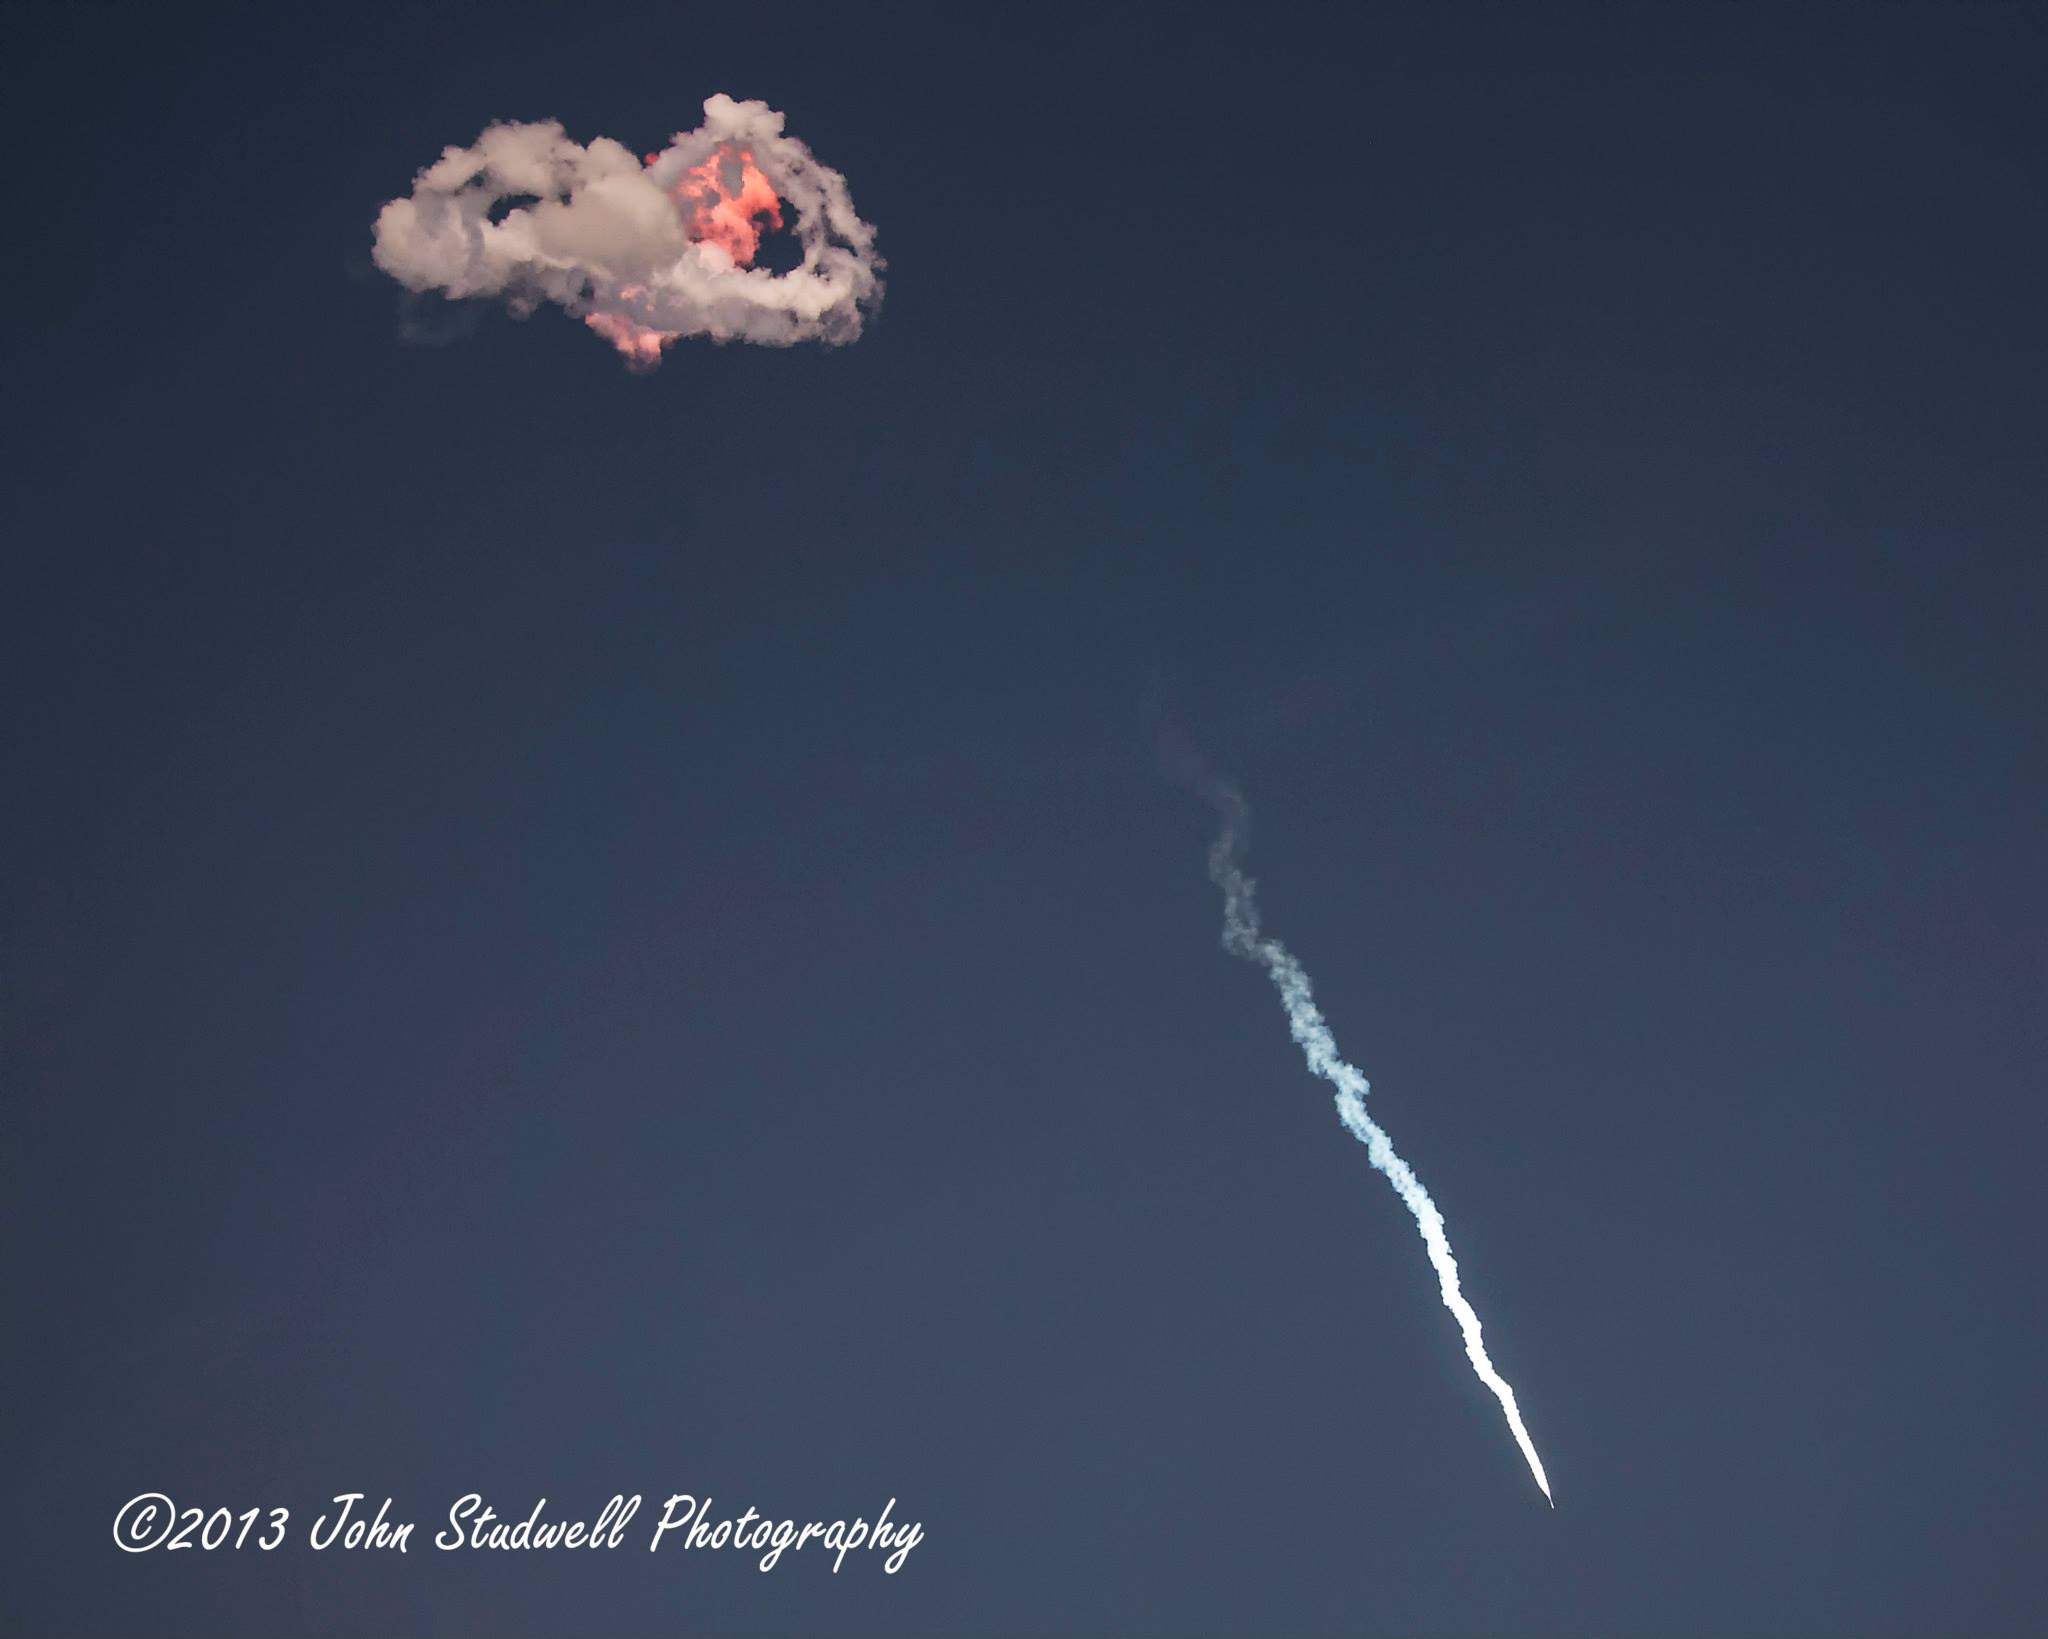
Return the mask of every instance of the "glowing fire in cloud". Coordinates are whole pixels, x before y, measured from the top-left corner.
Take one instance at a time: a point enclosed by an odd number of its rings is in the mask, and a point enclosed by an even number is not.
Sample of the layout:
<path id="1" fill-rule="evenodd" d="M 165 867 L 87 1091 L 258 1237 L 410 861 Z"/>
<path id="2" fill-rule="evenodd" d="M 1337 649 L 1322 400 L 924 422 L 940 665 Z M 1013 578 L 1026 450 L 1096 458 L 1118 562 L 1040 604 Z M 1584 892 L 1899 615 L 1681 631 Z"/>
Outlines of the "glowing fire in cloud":
<path id="1" fill-rule="evenodd" d="M 748 267 L 758 252 L 763 226 L 782 228 L 781 200 L 749 149 L 727 141 L 720 144 L 701 162 L 684 170 L 667 189 L 691 242 L 718 247 L 733 267 Z M 664 348 L 678 338 L 674 333 L 626 312 L 600 310 L 585 315 L 584 323 L 614 345 L 633 369 L 651 369 L 660 362 Z M 615 301 L 652 319 L 650 297 L 644 286 L 626 285 L 617 290 Z M 642 157 L 650 172 L 665 157 L 652 151 Z"/>
<path id="2" fill-rule="evenodd" d="M 684 217 L 686 231 L 692 240 L 718 245 L 738 267 L 749 265 L 758 251 L 762 229 L 756 224 L 764 217 L 773 228 L 782 228 L 781 202 L 768 178 L 756 165 L 751 150 L 725 143 L 699 164 L 686 170 L 670 191 Z M 650 155 L 647 162 L 652 166 L 661 156 Z"/>
<path id="3" fill-rule="evenodd" d="M 855 214 L 844 177 L 819 162 L 771 107 L 718 94 L 705 99 L 703 125 L 644 157 L 607 137 L 577 144 L 556 121 L 493 124 L 470 147 L 452 147 L 416 175 L 411 195 L 389 201 L 377 215 L 373 254 L 378 266 L 415 292 L 437 291 L 454 300 L 497 296 L 522 317 L 545 301 L 565 309 L 614 346 L 634 369 L 653 368 L 669 345 L 684 336 L 785 346 L 811 340 L 839 346 L 855 340 L 883 294 L 874 228 Z M 759 265 L 764 234 L 787 233 L 790 266 Z"/>
<path id="4" fill-rule="evenodd" d="M 664 347 L 676 339 L 676 334 L 642 324 L 624 314 L 608 311 L 598 311 L 585 315 L 585 324 L 611 342 L 633 369 L 651 369 L 660 363 Z M 646 303 L 646 293 L 642 286 L 626 286 L 618 293 L 620 301 Z"/>

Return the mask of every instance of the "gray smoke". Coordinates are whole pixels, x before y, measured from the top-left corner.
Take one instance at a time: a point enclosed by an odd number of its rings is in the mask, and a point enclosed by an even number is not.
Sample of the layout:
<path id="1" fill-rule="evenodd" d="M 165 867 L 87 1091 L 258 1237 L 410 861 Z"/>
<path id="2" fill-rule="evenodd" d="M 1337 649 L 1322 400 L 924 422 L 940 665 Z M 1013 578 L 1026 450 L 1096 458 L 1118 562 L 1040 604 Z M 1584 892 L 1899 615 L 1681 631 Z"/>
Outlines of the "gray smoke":
<path id="1" fill-rule="evenodd" d="M 410 290 L 454 298 L 497 297 L 522 314 L 550 302 L 583 319 L 637 367 L 653 367 L 669 344 L 686 335 L 784 345 L 811 339 L 838 345 L 855 339 L 883 292 L 874 229 L 855 214 L 845 179 L 783 130 L 784 116 L 759 101 L 739 102 L 721 94 L 706 100 L 704 124 L 645 160 L 607 137 L 580 146 L 555 122 L 493 124 L 469 147 L 451 147 L 417 176 L 412 192 L 383 206 L 374 228 L 374 261 Z M 801 262 L 784 273 L 750 265 L 763 223 L 783 222 L 794 234 Z"/>

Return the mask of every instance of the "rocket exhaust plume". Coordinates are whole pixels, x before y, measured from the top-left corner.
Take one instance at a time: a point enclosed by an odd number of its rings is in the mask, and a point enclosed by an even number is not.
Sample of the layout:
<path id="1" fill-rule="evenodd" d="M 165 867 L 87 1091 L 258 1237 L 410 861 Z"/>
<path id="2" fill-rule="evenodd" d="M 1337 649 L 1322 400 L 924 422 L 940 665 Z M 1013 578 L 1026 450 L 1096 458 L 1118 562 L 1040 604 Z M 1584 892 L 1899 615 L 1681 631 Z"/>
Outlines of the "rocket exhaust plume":
<path id="1" fill-rule="evenodd" d="M 1224 897 L 1223 945 L 1227 951 L 1262 968 L 1279 992 L 1292 1034 L 1313 1073 L 1334 1084 L 1340 1121 L 1367 1149 L 1371 1165 L 1386 1177 L 1415 1220 L 1439 1283 L 1442 1301 L 1457 1321 L 1473 1371 L 1498 1400 L 1511 1432 L 1540 1490 L 1555 1507 L 1545 1471 L 1521 1416 L 1512 1387 L 1495 1368 L 1483 1345 L 1481 1322 L 1464 1294 L 1441 1212 L 1409 1165 L 1398 1155 L 1385 1131 L 1367 1113 L 1368 1079 L 1339 1055 L 1331 1030 L 1313 999 L 1310 979 L 1296 958 L 1277 940 L 1261 934 L 1253 880 L 1243 871 L 1241 857 L 1249 822 L 1249 808 L 1235 787 L 1208 767 L 1191 746 L 1168 727 L 1162 731 L 1162 753 L 1169 772 L 1195 789 L 1217 811 L 1222 827 L 1208 854 L 1208 871 Z"/>
<path id="2" fill-rule="evenodd" d="M 415 292 L 436 291 L 449 298 L 498 297 L 523 317 L 545 301 L 560 305 L 614 345 L 632 368 L 651 369 L 671 344 L 685 335 L 783 345 L 811 339 L 839 345 L 856 339 L 883 291 L 873 228 L 856 216 L 844 177 L 817 162 L 803 142 L 783 134 L 783 115 L 762 104 L 715 95 L 704 103 L 705 124 L 642 158 L 608 137 L 577 145 L 557 122 L 493 124 L 468 148 L 451 147 L 417 176 L 411 195 L 385 204 L 375 223 L 373 256 L 378 266 Z M 788 227 L 795 239 L 799 265 L 781 272 L 754 265 L 764 232 Z"/>

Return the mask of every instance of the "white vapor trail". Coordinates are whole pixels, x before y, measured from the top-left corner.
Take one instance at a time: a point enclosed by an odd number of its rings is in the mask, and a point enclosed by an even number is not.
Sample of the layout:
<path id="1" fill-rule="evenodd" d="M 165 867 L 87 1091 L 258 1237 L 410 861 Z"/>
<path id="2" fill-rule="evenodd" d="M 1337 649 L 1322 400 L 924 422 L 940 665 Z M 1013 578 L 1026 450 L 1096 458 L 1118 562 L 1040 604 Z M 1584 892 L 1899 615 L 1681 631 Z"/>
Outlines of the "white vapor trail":
<path id="1" fill-rule="evenodd" d="M 1332 1032 L 1314 1000 L 1310 980 L 1297 959 L 1277 940 L 1261 935 L 1253 881 L 1239 862 L 1250 811 L 1236 789 L 1203 765 L 1185 745 L 1168 745 L 1173 771 L 1192 782 L 1218 811 L 1223 826 L 1207 857 L 1210 876 L 1223 893 L 1225 913 L 1223 944 L 1230 953 L 1262 967 L 1280 994 L 1293 1036 L 1314 1073 L 1335 1085 L 1337 1110 L 1346 1128 L 1367 1147 L 1371 1165 L 1387 1178 L 1416 1221 L 1440 1284 L 1442 1302 L 1457 1320 L 1472 1369 L 1498 1399 L 1515 1440 L 1544 1496 L 1555 1506 L 1545 1471 L 1521 1416 L 1512 1387 L 1496 1369 L 1483 1346 L 1481 1321 L 1463 1292 L 1441 1212 L 1415 1174 L 1366 1110 L 1367 1078 L 1339 1055 Z"/>

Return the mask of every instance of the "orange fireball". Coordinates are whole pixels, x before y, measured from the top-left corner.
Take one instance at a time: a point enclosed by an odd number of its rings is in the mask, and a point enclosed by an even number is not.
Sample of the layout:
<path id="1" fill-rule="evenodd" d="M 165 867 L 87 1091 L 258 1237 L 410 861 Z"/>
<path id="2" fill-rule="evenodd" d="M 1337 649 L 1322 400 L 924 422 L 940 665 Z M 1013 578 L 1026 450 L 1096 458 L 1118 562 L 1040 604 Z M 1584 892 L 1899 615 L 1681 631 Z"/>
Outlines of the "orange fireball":
<path id="1" fill-rule="evenodd" d="M 752 151 L 727 143 L 683 175 L 670 191 L 683 216 L 686 231 L 693 240 L 718 245 L 738 267 L 750 264 L 758 251 L 763 218 L 771 228 L 782 227 L 781 202 L 769 180 L 755 163 Z"/>

